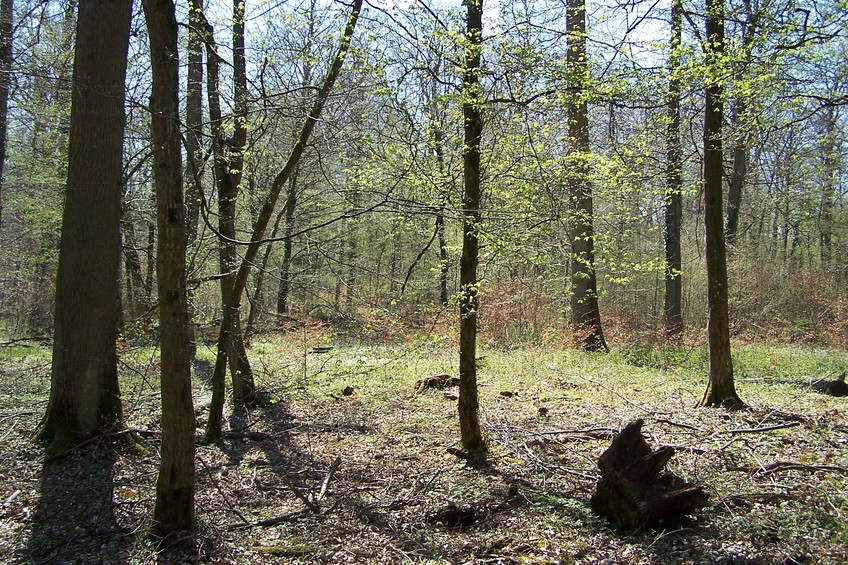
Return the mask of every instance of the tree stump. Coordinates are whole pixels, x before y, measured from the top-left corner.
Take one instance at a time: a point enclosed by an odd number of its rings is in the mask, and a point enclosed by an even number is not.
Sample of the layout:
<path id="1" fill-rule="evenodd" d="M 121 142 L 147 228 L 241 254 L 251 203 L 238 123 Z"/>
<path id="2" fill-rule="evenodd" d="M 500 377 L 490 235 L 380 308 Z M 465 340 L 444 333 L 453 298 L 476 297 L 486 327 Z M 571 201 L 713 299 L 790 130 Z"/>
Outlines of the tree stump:
<path id="1" fill-rule="evenodd" d="M 629 529 L 637 529 L 664 521 L 674 521 L 704 506 L 709 498 L 700 486 L 689 483 L 669 472 L 662 471 L 675 451 L 670 447 L 661 447 L 656 451 L 651 450 L 641 433 L 643 420 L 638 419 L 626 426 L 599 459 L 598 464 L 602 477 L 591 500 L 592 509 L 598 514 Z"/>
<path id="2" fill-rule="evenodd" d="M 843 397 L 848 396 L 848 384 L 845 383 L 846 373 L 842 372 L 835 380 L 820 379 L 812 383 L 812 388 L 821 393 L 837 397 Z"/>

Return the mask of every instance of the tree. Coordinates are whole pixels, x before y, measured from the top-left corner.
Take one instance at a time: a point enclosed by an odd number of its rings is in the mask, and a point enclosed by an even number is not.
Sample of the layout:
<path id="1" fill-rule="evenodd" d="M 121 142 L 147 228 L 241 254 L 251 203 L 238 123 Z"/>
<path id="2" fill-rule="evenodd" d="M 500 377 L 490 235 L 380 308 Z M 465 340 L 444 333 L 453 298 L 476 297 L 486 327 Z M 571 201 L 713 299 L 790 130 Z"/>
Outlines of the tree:
<path id="1" fill-rule="evenodd" d="M 480 83 L 482 40 L 482 21 L 483 7 L 482 0 L 465 0 L 466 10 L 465 65 L 463 80 L 462 104 L 464 125 L 464 149 L 463 154 L 464 188 L 462 203 L 463 229 L 463 242 L 460 263 L 460 307 L 459 396 L 458 405 L 462 447 L 474 451 L 482 451 L 486 448 L 481 432 L 478 415 L 479 404 L 477 386 L 476 346 L 479 281 L 477 275 L 479 244 L 481 189 L 481 168 L 480 143 L 483 129 L 482 116 L 483 95 Z"/>
<path id="2" fill-rule="evenodd" d="M 178 105 L 178 38 L 174 4 L 169 0 L 144 0 L 143 5 L 149 34 L 153 86 L 151 102 L 157 208 L 157 279 L 160 325 L 162 428 L 161 459 L 157 480 L 152 533 L 163 538 L 184 531 L 193 531 L 195 526 L 194 494 L 195 490 L 195 420 L 191 392 L 191 364 L 189 322 L 186 276 L 186 210 L 183 192 L 180 128 Z"/>
<path id="3" fill-rule="evenodd" d="M 251 269 L 262 244 L 265 232 L 272 217 L 280 194 L 296 169 L 299 161 L 341 71 L 362 8 L 362 0 L 355 0 L 334 59 L 321 86 L 286 162 L 273 179 L 272 186 L 255 222 L 251 240 L 246 243 L 246 251 L 233 282 L 231 307 L 224 310 L 223 317 L 218 334 L 216 361 L 212 378 L 213 392 L 205 435 L 206 441 L 215 442 L 221 438 L 224 397 L 223 380 L 226 369 L 228 352 L 232 343 L 232 336 L 230 330 L 234 322 L 233 314 L 238 311 Z"/>
<path id="4" fill-rule="evenodd" d="M 37 437 L 52 441 L 51 450 L 63 450 L 72 441 L 121 424 L 122 410 L 118 379 L 116 344 L 119 310 L 119 272 L 121 252 L 120 230 L 125 83 L 131 7 L 130 1 L 91 0 L 79 4 L 73 78 L 73 91 L 66 195 L 61 236 L 59 264 L 56 286 L 56 303 L 50 401 Z"/>
<path id="5" fill-rule="evenodd" d="M 709 317 L 708 337 L 709 347 L 709 381 L 700 405 L 738 407 L 744 405 L 735 390 L 730 346 L 728 296 L 728 285 L 722 199 L 723 185 L 723 152 L 722 145 L 724 50 L 724 0 L 706 0 L 706 71 L 703 172 L 705 211 L 707 282 Z"/>
<path id="6" fill-rule="evenodd" d="M 2 223 L 4 174 L 7 149 L 7 137 L 8 105 L 12 74 L 13 52 L 13 0 L 0 0 L 0 229 L 2 229 Z"/>
<path id="7" fill-rule="evenodd" d="M 682 306 L 682 265 L 681 242 L 682 206 L 682 162 L 680 101 L 682 88 L 680 75 L 682 38 L 682 0 L 673 0 L 671 10 L 671 35 L 669 56 L 668 109 L 668 120 L 666 132 L 666 181 L 665 204 L 665 251 L 666 257 L 664 319 L 666 336 L 672 338 L 682 333 L 683 329 Z"/>
<path id="8" fill-rule="evenodd" d="M 592 188 L 589 178 L 590 139 L 587 98 L 588 94 L 589 76 L 586 46 L 586 21 L 585 0 L 568 0 L 566 18 L 567 50 L 566 55 L 567 85 L 567 117 L 568 137 L 572 146 L 567 165 L 570 169 L 566 172 L 571 210 L 571 282 L 572 288 L 571 307 L 572 327 L 584 351 L 607 350 L 602 328 L 598 300 L 594 252 L 594 229 Z"/>

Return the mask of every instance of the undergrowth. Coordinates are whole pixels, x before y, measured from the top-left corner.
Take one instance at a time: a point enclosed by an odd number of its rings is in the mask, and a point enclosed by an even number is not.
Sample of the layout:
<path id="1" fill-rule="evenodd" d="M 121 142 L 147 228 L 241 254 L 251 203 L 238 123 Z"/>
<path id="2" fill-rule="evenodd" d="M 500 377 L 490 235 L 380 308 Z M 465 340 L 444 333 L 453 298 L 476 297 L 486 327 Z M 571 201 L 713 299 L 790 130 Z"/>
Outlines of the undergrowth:
<path id="1" fill-rule="evenodd" d="M 420 338 L 389 345 L 358 345 L 319 326 L 300 331 L 252 337 L 251 357 L 264 404 L 248 411 L 227 409 L 229 434 L 221 447 L 198 447 L 198 540 L 192 554 L 181 559 L 224 563 L 359 562 L 638 563 L 840 563 L 848 561 L 848 413 L 844 400 L 819 394 L 809 387 L 814 378 L 832 378 L 848 368 L 845 351 L 735 343 L 734 352 L 738 392 L 751 408 L 740 412 L 693 408 L 705 387 L 707 351 L 695 346 L 618 349 L 609 354 L 583 354 L 562 347 L 481 348 L 479 363 L 480 412 L 490 453 L 484 466 L 471 466 L 446 450 L 459 447 L 455 389 L 416 391 L 417 380 L 437 374 L 457 375 L 454 336 L 422 331 Z M 44 410 L 49 389 L 49 350 L 33 347 L 0 350 L 0 436 L 2 443 L 0 554 L 6 563 L 71 562 L 146 563 L 173 561 L 166 548 L 157 547 L 144 536 L 151 512 L 159 429 L 158 358 L 154 347 L 123 349 L 120 368 L 127 426 L 141 431 L 142 450 L 108 438 L 85 444 L 61 461 L 45 462 L 44 449 L 28 439 Z M 623 531 L 593 513 L 588 503 L 598 477 L 596 462 L 616 432 L 635 418 L 643 418 L 649 445 L 676 448 L 669 470 L 706 488 L 710 503 L 687 521 L 637 532 Z M 447 531 L 427 519 L 450 502 L 475 505 L 479 517 L 471 528 Z M 200 426 L 204 423 L 209 394 L 201 369 L 215 359 L 211 348 L 201 345 L 194 394 Z M 336 457 L 342 462 L 337 471 L 329 472 Z"/>

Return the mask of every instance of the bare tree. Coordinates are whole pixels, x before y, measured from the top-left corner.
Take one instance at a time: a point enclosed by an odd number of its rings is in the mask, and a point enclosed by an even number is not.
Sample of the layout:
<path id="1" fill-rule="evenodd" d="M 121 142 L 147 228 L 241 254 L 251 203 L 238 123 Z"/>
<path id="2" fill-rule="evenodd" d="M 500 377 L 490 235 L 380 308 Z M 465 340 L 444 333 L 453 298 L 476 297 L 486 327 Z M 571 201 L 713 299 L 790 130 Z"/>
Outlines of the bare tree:
<path id="1" fill-rule="evenodd" d="M 186 224 L 182 174 L 180 124 L 178 108 L 178 47 L 175 9 L 172 0 L 144 0 L 143 4 L 149 35 L 153 84 L 151 102 L 157 211 L 157 279 L 160 326 L 162 427 L 161 458 L 156 487 L 152 534 L 163 537 L 195 529 L 194 495 L 195 491 L 195 420 L 191 392 L 191 367 L 189 321 L 186 276 Z"/>

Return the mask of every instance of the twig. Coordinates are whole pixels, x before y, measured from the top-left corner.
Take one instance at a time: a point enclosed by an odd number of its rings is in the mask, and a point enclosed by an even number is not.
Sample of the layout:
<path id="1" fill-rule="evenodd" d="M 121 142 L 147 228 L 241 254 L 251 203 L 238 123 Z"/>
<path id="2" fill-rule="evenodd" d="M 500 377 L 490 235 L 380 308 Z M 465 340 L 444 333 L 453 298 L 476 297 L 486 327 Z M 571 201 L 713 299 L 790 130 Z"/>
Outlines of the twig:
<path id="1" fill-rule="evenodd" d="M 673 426 L 690 430 L 695 431 L 701 431 L 697 427 L 682 423 L 676 422 L 663 418 L 658 418 L 654 420 L 658 423 L 664 423 Z"/>
<path id="2" fill-rule="evenodd" d="M 209 477 L 213 484 L 221 495 L 224 501 L 231 510 L 246 524 L 250 524 L 250 522 L 230 501 L 220 486 L 219 482 L 215 478 L 207 464 L 200 456 L 196 456 L 196 459 L 201 462 Z"/>
<path id="3" fill-rule="evenodd" d="M 287 522 L 292 521 L 307 514 L 307 510 L 302 510 L 300 511 L 287 514 L 254 522 L 248 522 L 244 524 L 232 524 L 227 527 L 227 531 L 243 530 L 255 527 L 272 527 Z"/>
<path id="4" fill-rule="evenodd" d="M 770 426 L 761 427 L 753 428 L 742 428 L 730 430 L 724 433 L 736 434 L 751 433 L 756 433 L 775 430 L 795 427 L 801 424 L 798 422 L 787 422 L 787 423 Z"/>
<path id="5" fill-rule="evenodd" d="M 319 493 L 315 501 L 315 505 L 317 506 L 325 496 L 328 486 L 334 475 L 340 466 L 342 462 L 341 457 L 337 456 L 330 466 Z"/>

